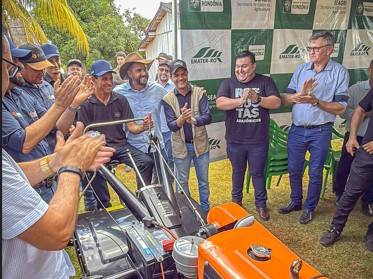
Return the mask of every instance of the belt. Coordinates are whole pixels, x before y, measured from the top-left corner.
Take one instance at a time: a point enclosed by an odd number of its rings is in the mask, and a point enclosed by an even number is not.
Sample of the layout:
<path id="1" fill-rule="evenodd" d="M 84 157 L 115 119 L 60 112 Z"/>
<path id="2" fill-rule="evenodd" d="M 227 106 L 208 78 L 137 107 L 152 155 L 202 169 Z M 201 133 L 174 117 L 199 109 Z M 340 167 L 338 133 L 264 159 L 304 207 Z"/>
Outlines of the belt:
<path id="1" fill-rule="evenodd" d="M 49 188 L 53 186 L 54 180 L 54 176 L 49 178 L 48 178 L 34 185 L 35 190 L 37 188 L 45 187 Z"/>
<path id="2" fill-rule="evenodd" d="M 317 125 L 296 125 L 294 126 L 306 129 L 311 129 L 324 127 L 328 126 L 332 126 L 333 124 L 333 122 L 328 122 L 323 124 Z"/>
<path id="3" fill-rule="evenodd" d="M 189 140 L 188 142 L 186 139 L 185 143 L 192 144 L 193 144 L 193 140 Z"/>

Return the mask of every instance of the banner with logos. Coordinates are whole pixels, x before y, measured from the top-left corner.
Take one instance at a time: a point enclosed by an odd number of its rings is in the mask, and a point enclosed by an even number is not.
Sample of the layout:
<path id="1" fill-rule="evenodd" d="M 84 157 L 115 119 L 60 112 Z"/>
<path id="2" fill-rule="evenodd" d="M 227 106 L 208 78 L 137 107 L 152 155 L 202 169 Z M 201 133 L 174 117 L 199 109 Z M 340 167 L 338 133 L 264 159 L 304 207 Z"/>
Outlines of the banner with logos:
<path id="1" fill-rule="evenodd" d="M 235 61 L 236 54 L 244 50 L 249 50 L 255 53 L 257 66 L 256 72 L 269 76 L 275 81 L 280 92 L 284 92 L 291 78 L 292 74 L 299 65 L 307 61 L 308 55 L 306 48 L 309 38 L 314 32 L 327 30 L 332 32 L 335 37 L 335 45 L 332 59 L 344 65 L 350 73 L 350 85 L 362 80 L 368 79 L 367 69 L 372 58 L 373 34 L 373 4 L 371 0 L 247 0 L 186 0 L 180 1 L 180 20 L 181 58 L 187 63 L 190 82 L 202 86 L 207 90 L 210 106 L 213 116 L 213 124 L 208 126 L 211 150 L 211 160 L 218 160 L 226 157 L 225 130 L 224 122 L 225 112 L 216 109 L 216 93 L 223 80 L 234 75 Z M 286 107 L 271 112 L 271 117 L 285 124 L 291 124 L 290 113 L 291 107 Z"/>

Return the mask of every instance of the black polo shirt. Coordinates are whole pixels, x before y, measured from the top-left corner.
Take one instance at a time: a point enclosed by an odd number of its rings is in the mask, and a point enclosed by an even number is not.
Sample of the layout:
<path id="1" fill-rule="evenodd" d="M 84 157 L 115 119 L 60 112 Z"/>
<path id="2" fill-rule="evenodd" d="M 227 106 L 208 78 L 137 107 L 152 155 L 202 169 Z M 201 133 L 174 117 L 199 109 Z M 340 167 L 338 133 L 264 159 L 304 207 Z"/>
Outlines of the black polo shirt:
<path id="1" fill-rule="evenodd" d="M 83 122 L 85 127 L 90 124 L 94 123 L 114 121 L 134 118 L 133 113 L 127 100 L 124 96 L 112 92 L 110 99 L 107 105 L 104 104 L 94 95 L 83 103 L 78 113 L 78 121 Z M 118 125 L 113 125 L 94 128 L 93 130 L 98 131 L 103 134 L 105 134 L 107 145 L 115 148 L 116 147 L 122 146 L 127 143 L 127 138 L 125 132 L 123 128 L 123 124 L 116 124 Z"/>

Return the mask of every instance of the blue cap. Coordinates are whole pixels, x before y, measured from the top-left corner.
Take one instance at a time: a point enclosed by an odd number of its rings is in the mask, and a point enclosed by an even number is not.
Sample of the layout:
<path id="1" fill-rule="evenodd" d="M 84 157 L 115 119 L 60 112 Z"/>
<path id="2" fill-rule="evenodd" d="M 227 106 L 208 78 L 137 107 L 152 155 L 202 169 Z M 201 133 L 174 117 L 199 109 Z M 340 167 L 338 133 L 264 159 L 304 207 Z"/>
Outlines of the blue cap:
<path id="1" fill-rule="evenodd" d="M 111 64 L 108 61 L 104 60 L 98 60 L 94 62 L 91 67 L 90 70 L 91 75 L 97 76 L 101 76 L 109 72 L 114 73 L 116 72 L 112 69 L 112 68 Z"/>
<path id="2" fill-rule="evenodd" d="M 60 57 L 60 54 L 58 50 L 57 46 L 56 46 L 52 44 L 43 44 L 41 47 L 45 55 L 46 59 L 48 59 L 55 56 Z"/>
<path id="3" fill-rule="evenodd" d="M 16 47 L 8 35 L 6 35 L 7 38 L 10 46 L 11 56 L 14 57 L 24 60 L 26 60 L 30 59 L 32 55 L 32 51 L 30 50 L 20 49 Z"/>

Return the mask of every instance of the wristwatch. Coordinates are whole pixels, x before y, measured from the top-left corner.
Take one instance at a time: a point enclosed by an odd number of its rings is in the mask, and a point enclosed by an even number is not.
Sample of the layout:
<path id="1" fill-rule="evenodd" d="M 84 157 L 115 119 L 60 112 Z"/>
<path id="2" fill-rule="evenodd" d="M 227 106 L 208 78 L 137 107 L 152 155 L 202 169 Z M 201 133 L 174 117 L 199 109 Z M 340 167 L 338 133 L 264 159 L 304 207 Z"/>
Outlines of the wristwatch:
<path id="1" fill-rule="evenodd" d="M 320 102 L 318 98 L 316 102 L 311 105 L 313 106 L 319 106 Z"/>

